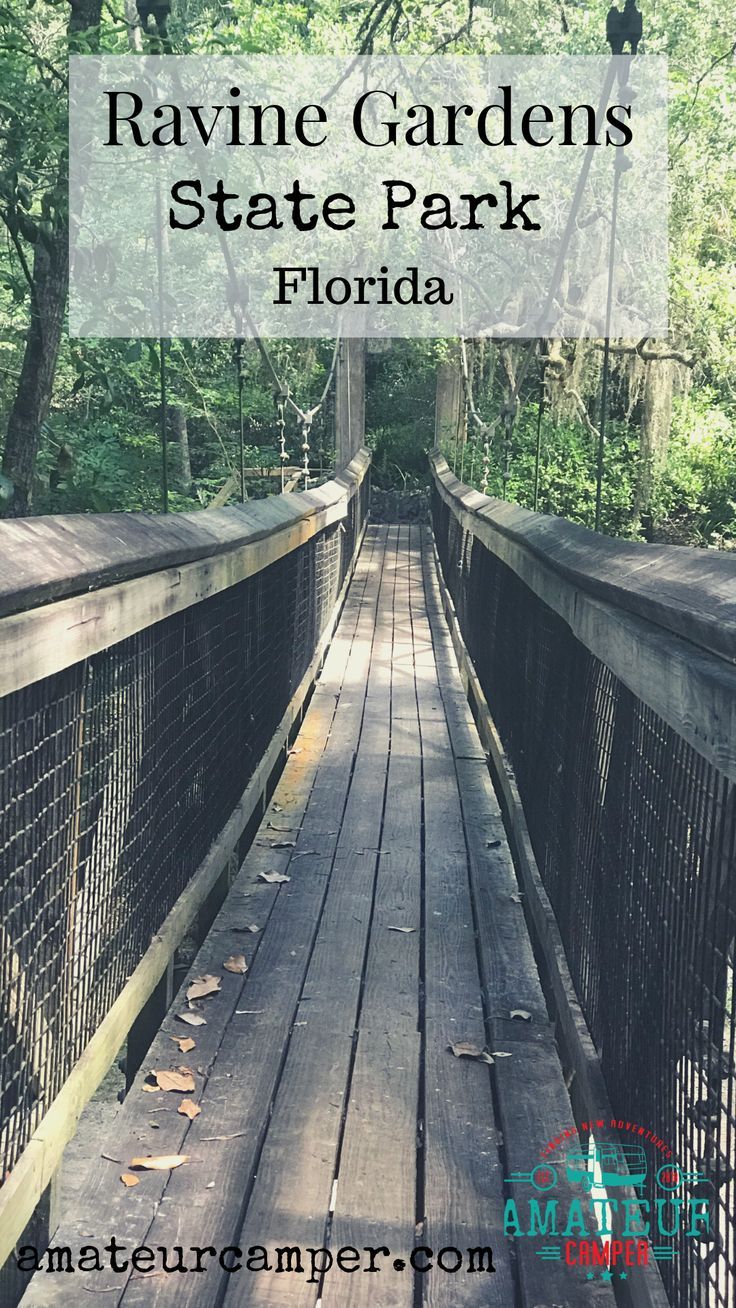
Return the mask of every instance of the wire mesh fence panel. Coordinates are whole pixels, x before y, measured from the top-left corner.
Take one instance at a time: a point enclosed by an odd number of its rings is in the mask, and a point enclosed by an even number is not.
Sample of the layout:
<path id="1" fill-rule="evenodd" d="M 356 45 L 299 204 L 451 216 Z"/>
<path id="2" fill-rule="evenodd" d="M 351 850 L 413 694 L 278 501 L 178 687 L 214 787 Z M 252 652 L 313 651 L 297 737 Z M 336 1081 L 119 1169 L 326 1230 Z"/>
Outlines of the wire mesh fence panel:
<path id="1" fill-rule="evenodd" d="M 432 509 L 437 550 L 462 633 L 514 772 L 538 867 L 555 912 L 570 967 L 601 1062 L 615 1117 L 625 1126 L 641 1125 L 668 1143 L 681 1170 L 706 1178 L 678 1191 L 682 1212 L 672 1200 L 662 1214 L 672 1236 L 659 1236 L 676 1254 L 659 1265 L 670 1301 L 679 1308 L 726 1308 L 736 1302 L 736 1081 L 733 962 L 736 933 L 736 794 L 734 785 L 643 702 L 576 638 L 570 627 L 477 537 L 467 532 L 435 487 Z M 697 1222 L 692 1236 L 690 1199 L 710 1201 L 710 1231 Z M 653 1219 L 664 1192 L 651 1172 L 645 1194 Z"/>
<path id="2" fill-rule="evenodd" d="M 346 578 L 367 510 L 366 480 L 348 500 L 347 515 L 261 571 L 52 676 L 0 699 L 0 1054 L 3 1085 L 0 1103 L 0 1176 L 8 1175 L 56 1094 L 240 800 L 311 661 Z"/>

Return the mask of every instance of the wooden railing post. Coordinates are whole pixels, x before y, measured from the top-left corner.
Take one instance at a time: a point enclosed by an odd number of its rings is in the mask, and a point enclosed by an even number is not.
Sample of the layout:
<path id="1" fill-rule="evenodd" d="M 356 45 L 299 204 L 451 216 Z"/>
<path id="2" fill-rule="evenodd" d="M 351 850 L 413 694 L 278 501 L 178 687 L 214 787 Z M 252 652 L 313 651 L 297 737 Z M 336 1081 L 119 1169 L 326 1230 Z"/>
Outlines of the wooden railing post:
<path id="1" fill-rule="evenodd" d="M 363 443 L 365 432 L 365 340 L 361 338 L 349 338 L 342 341 L 337 363 L 335 411 L 336 455 L 336 471 L 340 471 L 348 465 Z"/>

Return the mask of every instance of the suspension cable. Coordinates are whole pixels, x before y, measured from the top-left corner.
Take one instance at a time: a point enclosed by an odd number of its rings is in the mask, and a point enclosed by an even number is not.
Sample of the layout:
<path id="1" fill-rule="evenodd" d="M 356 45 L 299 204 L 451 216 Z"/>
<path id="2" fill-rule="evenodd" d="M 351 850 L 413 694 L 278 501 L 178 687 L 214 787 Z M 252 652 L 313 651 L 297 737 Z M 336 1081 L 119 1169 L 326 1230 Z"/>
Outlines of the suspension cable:
<path id="1" fill-rule="evenodd" d="M 597 448 L 596 473 L 595 532 L 600 531 L 601 519 L 605 447 L 605 432 L 607 420 L 609 378 L 610 374 L 610 338 L 614 280 L 615 246 L 616 239 L 620 178 L 628 163 L 622 151 L 614 160 L 614 173 L 607 287 L 605 331 L 601 389 L 600 414 Z"/>
<path id="2" fill-rule="evenodd" d="M 235 356 L 237 380 L 238 406 L 239 456 L 241 491 L 240 495 L 241 503 L 245 503 L 246 499 L 245 474 L 244 431 L 243 387 L 242 356 L 243 339 L 239 336 L 235 341 Z"/>
<path id="3" fill-rule="evenodd" d="M 243 317 L 248 326 L 260 354 L 274 382 L 280 447 L 282 492 L 284 488 L 284 472 L 286 456 L 285 443 L 285 425 L 284 408 L 287 403 L 297 416 L 301 428 L 302 444 L 304 489 L 309 489 L 310 471 L 310 439 L 312 423 L 323 406 L 331 387 L 336 369 L 341 341 L 341 323 L 339 323 L 327 377 L 319 398 L 311 408 L 304 409 L 292 398 L 288 384 L 280 378 L 270 354 L 247 309 L 243 309 Z"/>

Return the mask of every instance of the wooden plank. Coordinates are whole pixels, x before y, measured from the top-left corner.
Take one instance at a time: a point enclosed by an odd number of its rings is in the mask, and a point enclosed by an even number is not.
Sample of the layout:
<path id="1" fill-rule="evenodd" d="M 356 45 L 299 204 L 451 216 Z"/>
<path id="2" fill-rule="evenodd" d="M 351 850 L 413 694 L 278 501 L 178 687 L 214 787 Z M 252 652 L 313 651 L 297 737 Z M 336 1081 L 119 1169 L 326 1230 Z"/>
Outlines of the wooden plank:
<path id="1" fill-rule="evenodd" d="M 499 1144 L 488 1065 L 452 1056 L 448 1044 L 467 1039 L 482 1048 L 486 1043 L 482 990 L 480 984 L 462 812 L 454 770 L 447 722 L 431 712 L 434 694 L 440 690 L 437 665 L 433 679 L 417 677 L 423 761 L 425 845 L 424 1092 L 424 1190 L 421 1241 L 435 1249 L 448 1245 L 463 1249 L 492 1246 L 496 1271 L 492 1274 L 460 1272 L 451 1276 L 436 1273 L 424 1279 L 424 1303 L 430 1308 L 501 1308 L 514 1302 L 514 1286 L 507 1242 L 497 1237 L 502 1227 L 504 1198 Z M 414 599 L 415 634 L 424 645 L 432 640 L 426 613 Z M 412 575 L 412 590 L 425 600 L 418 540 Z"/>
<path id="2" fill-rule="evenodd" d="M 414 1277 L 408 1263 L 415 1237 L 416 1123 L 420 1040 L 418 1032 L 405 1032 L 399 1040 L 383 1027 L 377 1031 L 360 1028 L 335 1197 L 330 1242 L 334 1249 L 351 1246 L 361 1251 L 367 1246 L 390 1248 L 390 1258 L 380 1257 L 380 1271 L 372 1275 L 363 1270 L 354 1275 L 335 1271 L 325 1278 L 321 1299 L 322 1308 L 342 1308 L 348 1300 L 352 1308 L 411 1308 L 414 1301 Z"/>
<path id="3" fill-rule="evenodd" d="M 6 695 L 72 665 L 227 588 L 259 572 L 308 541 L 316 533 L 347 515 L 347 498 L 319 515 L 297 521 L 286 530 L 276 530 L 251 544 L 173 569 L 163 570 L 86 595 L 73 597 L 0 620 L 0 696 Z"/>
<path id="4" fill-rule="evenodd" d="M 358 1014 L 385 795 L 388 722 L 375 716 L 363 720 L 353 776 L 340 831 L 329 885 L 295 1021 L 305 1036 L 290 1044 L 238 1243 L 240 1247 L 277 1242 L 294 1243 L 296 1229 L 300 1245 L 320 1248 L 324 1241 L 340 1143 L 343 1108 L 349 1080 L 353 1036 Z M 310 1278 L 286 1279 L 277 1271 L 262 1273 L 252 1285 L 234 1280 L 226 1290 L 226 1305 L 248 1304 L 250 1308 L 283 1304 L 301 1308 L 314 1303 L 316 1290 Z M 393 586 L 391 567 L 381 566 L 379 599 L 373 645 L 385 641 L 387 625 L 386 599 Z M 388 534 L 378 534 L 376 557 L 380 566 Z M 340 736 L 335 732 L 334 748 L 342 748 Z M 297 1140 L 305 1141 L 305 1153 L 294 1145 Z"/>
<path id="5" fill-rule="evenodd" d="M 255 1172 L 263 1162 L 270 1116 L 288 1060 L 301 995 L 314 933 L 323 920 L 328 878 L 334 858 L 346 795 L 352 794 L 356 782 L 344 765 L 337 774 L 333 768 L 360 733 L 360 716 L 352 702 L 343 718 L 339 700 L 297 843 L 289 864 L 292 883 L 281 888 L 278 904 L 246 982 L 244 1007 L 252 1011 L 233 1019 L 207 1085 L 206 1102 L 218 1119 L 217 1135 L 234 1136 L 231 1140 L 211 1141 L 202 1116 L 191 1125 L 186 1146 L 196 1153 L 205 1148 L 207 1165 L 219 1183 L 212 1190 L 192 1188 L 192 1177 L 182 1170 L 172 1173 L 164 1202 L 158 1209 L 149 1237 L 164 1245 L 197 1242 L 218 1246 L 236 1238 Z M 194 1283 L 176 1287 L 165 1281 L 153 1286 L 130 1282 L 124 1297 L 125 1305 L 176 1303 L 177 1308 L 200 1304 L 202 1294 L 218 1295 L 224 1276 L 216 1267 Z M 362 637 L 373 626 L 375 581 L 372 576 L 359 616 L 343 680 L 352 687 L 364 673 L 366 654 Z M 318 785 L 323 767 L 329 767 L 329 789 Z"/>
<path id="6" fill-rule="evenodd" d="M 135 513 L 59 515 L 0 522 L 0 615 L 16 612 L 153 571 L 163 571 L 256 542 L 276 528 L 287 529 L 305 519 L 321 517 L 354 494 L 366 474 L 371 459 L 367 451 L 360 451 L 346 470 L 321 487 L 304 494 L 221 509 L 169 515 Z"/>
<path id="7" fill-rule="evenodd" d="M 392 638 L 390 687 L 386 687 L 385 715 L 390 721 L 388 776 L 373 907 L 372 924 L 366 961 L 361 1023 L 371 1029 L 389 1031 L 397 1040 L 401 1032 L 416 1032 L 419 1018 L 422 827 L 421 753 L 418 747 L 418 719 L 412 662 L 413 649 L 409 599 L 408 529 L 399 527 L 390 534 L 396 545 L 392 595 L 390 601 Z M 405 927 L 406 932 L 396 931 L 394 927 Z"/>
<path id="8" fill-rule="evenodd" d="M 507 842 L 500 809 L 486 767 L 475 759 L 465 757 L 468 741 L 467 725 L 452 714 L 449 718 L 450 741 L 456 754 L 455 763 L 469 862 L 474 908 L 477 924 L 482 978 L 489 1006 L 488 1013 L 496 1031 L 505 1038 L 527 1038 L 530 1028 L 526 1022 L 511 1019 L 511 1011 L 531 1012 L 534 1030 L 548 1026 L 548 1014 L 525 921 L 519 887 Z M 440 616 L 433 560 L 428 550 L 425 554 L 425 579 L 431 624 L 436 631 L 443 625 Z M 445 667 L 445 678 L 449 680 L 449 670 Z"/>
<path id="9" fill-rule="evenodd" d="M 85 1211 L 68 1235 L 70 1241 L 75 1238 L 82 1242 L 90 1227 L 105 1210 L 102 1200 L 115 1207 L 108 1228 L 111 1232 L 123 1230 L 122 1216 L 127 1217 L 129 1203 L 140 1204 L 142 1196 L 148 1194 L 148 1202 L 142 1212 L 130 1216 L 129 1222 L 135 1238 L 134 1242 L 140 1243 L 144 1236 L 160 1196 L 155 1190 L 156 1182 L 155 1177 L 147 1176 L 148 1191 L 139 1186 L 133 1191 L 123 1193 L 116 1172 L 108 1167 L 97 1170 L 91 1180 L 92 1188 Z M 312 754 L 306 757 L 303 752 L 292 757 L 287 766 L 269 811 L 274 815 L 273 802 L 280 798 L 282 807 L 288 812 L 296 794 L 300 803 L 304 795 L 304 787 L 308 794 L 318 762 L 324 757 L 320 748 L 328 749 L 330 734 L 337 709 L 333 699 L 332 712 L 326 717 L 320 713 L 324 740 L 312 739 Z M 288 864 L 292 852 L 272 850 L 267 835 L 268 828 L 264 825 L 262 830 L 266 837 L 266 845 L 256 845 L 245 864 L 238 883 L 232 890 L 216 924 L 220 930 L 227 925 L 233 904 L 238 904 L 238 895 L 243 893 L 243 881 L 254 880 L 260 870 L 267 870 L 272 867 L 281 870 Z M 335 678 L 344 676 L 356 631 L 361 619 L 361 610 L 353 616 L 352 631 L 348 628 L 342 629 L 325 663 L 325 670 L 329 669 Z M 145 1101 L 140 1099 L 141 1084 L 143 1079 L 142 1075 L 137 1078 L 136 1088 L 140 1095 L 137 1101 L 129 1097 L 118 1118 L 117 1129 L 123 1131 L 126 1114 L 132 1124 L 129 1146 L 134 1147 L 140 1110 L 136 1108 L 137 1103 L 144 1102 L 147 1108 L 155 1096 L 147 1096 Z M 158 1152 L 178 1152 L 185 1134 L 186 1118 L 171 1124 L 174 1135 L 167 1133 L 167 1148 L 160 1148 Z M 273 898 L 277 892 L 273 887 L 257 882 L 248 890 L 248 894 L 255 897 L 252 902 L 255 909 L 257 901 Z M 208 970 L 215 965 L 215 961 L 208 952 L 210 945 L 207 941 L 202 953 L 195 964 L 194 973 Z M 196 1028 L 197 1032 L 206 1032 L 205 1043 L 215 1037 L 219 1028 L 214 1026 L 210 1033 L 209 1023 L 206 1028 Z M 46 1285 L 43 1304 L 53 1302 L 52 1294 L 53 1286 Z M 188 1034 L 188 1028 L 183 1024 L 176 1023 L 175 1028 L 179 1034 Z M 36 1295 L 41 1292 L 37 1277 L 29 1294 Z M 118 1037 L 108 1061 L 112 1060 L 120 1045 L 122 1039 Z M 159 1045 L 158 1053 L 170 1052 L 163 1036 L 164 1043 Z M 214 1060 L 219 1043 L 217 1039 L 211 1055 Z M 305 824 L 301 824 L 306 837 L 311 834 Z M 365 602 L 369 615 L 371 610 L 370 597 Z M 72 1132 L 76 1121 L 75 1117 L 70 1132 L 64 1138 L 64 1143 Z M 0 1199 L 4 1199 L 8 1187 L 4 1187 Z M 239 935 L 239 946 L 242 951 L 243 937 Z M 106 1303 L 110 1303 L 109 1294 L 106 1287 Z M 180 1138 L 175 1135 L 176 1127 L 180 1128 Z M 250 945 L 252 938 L 249 934 L 246 938 Z M 22 1229 L 22 1225 L 16 1228 L 16 1235 Z M 217 939 L 217 929 L 211 939 Z M 121 1295 L 124 1287 L 124 1280 L 120 1287 Z M 122 1215 L 117 1226 L 118 1212 Z M 81 1221 L 81 1228 L 74 1234 Z M 163 1139 L 162 1133 L 155 1138 Z M 339 797 L 339 789 L 334 793 Z M 200 1047 L 204 1041 L 199 1040 Z"/>
<path id="10" fill-rule="evenodd" d="M 381 678 L 383 705 L 382 730 L 390 718 L 390 750 L 384 814 L 377 813 L 378 853 L 374 887 L 366 883 L 366 908 L 370 909 L 368 897 L 373 889 L 370 934 L 362 949 L 365 960 L 362 993 L 354 996 L 360 1024 L 355 1065 L 350 1085 L 350 1102 L 340 1154 L 330 1243 L 334 1247 L 390 1243 L 392 1254 L 406 1261 L 414 1240 L 418 1086 L 419 943 L 421 874 L 421 761 L 416 745 L 416 703 L 404 659 L 411 657 L 411 638 L 397 628 L 405 615 L 408 578 L 402 532 L 387 532 L 384 597 L 381 619 L 385 647 L 391 627 L 390 686 Z M 413 1274 L 405 1268 L 398 1274 L 390 1261 L 380 1276 L 359 1277 L 349 1284 L 351 1304 L 410 1306 L 414 1298 Z M 346 1290 L 344 1274 L 337 1272 L 324 1280 L 322 1305 L 343 1303 Z M 414 716 L 413 748 L 410 754 L 396 748 L 396 730 L 413 704 Z M 374 752 L 376 722 L 370 718 L 369 767 L 374 778 L 379 773 Z M 388 929 L 392 926 L 408 927 L 406 934 Z M 344 929 L 338 941 L 344 945 Z"/>
<path id="11" fill-rule="evenodd" d="M 541 596 L 550 604 L 554 589 L 551 574 L 555 573 L 571 592 L 581 591 L 649 621 L 732 661 L 736 656 L 736 562 L 729 553 L 678 546 L 654 545 L 611 538 L 560 518 L 530 512 L 517 505 L 487 497 L 463 485 L 451 472 L 443 457 L 436 452 L 429 457 L 438 492 L 467 529 L 518 571 L 522 555 L 541 561 L 546 571 L 533 573 L 539 583 L 547 585 L 550 594 Z"/>
<path id="12" fill-rule="evenodd" d="M 323 1247 L 335 1171 L 338 1142 L 353 1049 L 353 1035 L 342 1023 L 336 1031 L 329 1031 L 321 1021 L 313 1019 L 309 1005 L 300 1007 L 291 1036 L 287 1057 L 242 1230 L 236 1230 L 236 1243 L 243 1250 L 260 1245 L 270 1249 L 299 1245 L 302 1249 Z M 253 1278 L 231 1277 L 224 1297 L 224 1308 L 246 1305 L 250 1308 L 314 1305 L 318 1289 L 307 1259 L 304 1277 L 266 1271 Z"/>
<path id="13" fill-rule="evenodd" d="M 538 1163 L 542 1147 L 566 1128 L 575 1129 L 556 1049 L 551 1042 L 547 1045 L 515 1043 L 511 1058 L 497 1060 L 494 1068 L 508 1174 L 529 1173 Z M 540 1304 L 564 1304 L 566 1308 L 616 1308 L 612 1287 L 598 1280 L 588 1281 L 581 1269 L 567 1267 L 564 1261 L 542 1261 L 537 1251 L 540 1243 L 527 1237 L 514 1239 L 523 1308 L 534 1308 Z M 555 1189 L 547 1194 L 536 1196 L 527 1183 L 515 1184 L 511 1187 L 522 1217 L 522 1229 L 526 1229 L 528 1198 L 556 1199 L 563 1213 L 574 1198 L 580 1199 L 580 1192 L 567 1179 L 564 1166 L 557 1166 L 558 1180 Z M 559 1163 L 566 1153 L 564 1146 L 560 1155 L 550 1155 L 550 1163 Z M 570 1150 L 579 1142 L 576 1135 L 567 1143 Z M 548 1243 L 562 1245 L 562 1240 L 549 1239 Z M 595 1229 L 595 1221 L 590 1217 L 591 1234 Z"/>
<path id="14" fill-rule="evenodd" d="M 718 624 L 709 624 L 704 632 L 684 630 L 700 647 L 679 635 L 674 616 L 685 610 L 675 606 L 664 615 L 657 611 L 653 595 L 640 607 L 645 617 L 626 611 L 627 590 L 616 591 L 615 604 L 596 598 L 584 578 L 573 586 L 570 579 L 515 538 L 496 531 L 486 514 L 467 510 L 441 480 L 436 483 L 457 519 L 567 623 L 574 635 L 632 691 L 705 758 L 732 780 L 736 780 L 736 670 L 732 661 L 736 654 L 736 646 L 717 644 Z M 661 619 L 662 625 L 655 625 L 654 618 Z"/>
<path id="15" fill-rule="evenodd" d="M 540 1045 L 539 1033 L 548 1031 L 546 1009 L 520 906 L 510 899 L 516 884 L 498 808 L 486 770 L 475 759 L 456 758 L 457 798 L 462 821 L 455 817 L 454 836 L 457 841 L 461 825 L 466 843 L 471 894 L 464 908 L 466 917 L 473 915 L 477 926 L 477 945 L 492 1052 L 499 1049 L 511 1057 L 497 1058 L 491 1070 L 500 1104 L 506 1166 L 512 1171 L 531 1170 L 544 1143 L 561 1127 L 549 1128 L 544 1114 L 549 1110 L 567 1126 L 572 1118 L 560 1064 L 550 1036 Z M 589 1283 L 579 1281 L 579 1291 L 568 1268 L 541 1262 L 534 1248 L 522 1239 L 514 1242 L 524 1305 L 558 1302 L 572 1308 L 583 1302 L 613 1304 L 611 1290 L 599 1285 L 600 1296 L 588 1295 Z M 505 1262 L 509 1241 L 497 1241 L 494 1255 L 507 1275 L 505 1287 L 497 1275 L 478 1286 L 477 1275 L 464 1277 L 468 1304 L 505 1303 L 513 1301 L 513 1285 Z M 496 1141 L 489 1137 L 479 1152 L 489 1154 L 497 1165 L 484 1229 L 474 1233 L 480 1246 L 491 1244 L 488 1232 L 503 1232 L 504 1187 Z M 518 991 L 525 997 L 517 1005 L 532 1012 L 534 1034 L 525 1022 L 518 1024 L 521 1040 L 512 1039 L 511 1022 L 497 1021 L 511 1016 L 506 1008 Z M 431 557 L 427 549 L 424 560 L 428 611 L 434 634 L 442 639 L 433 581 Z M 439 680 L 443 697 L 456 686 L 457 676 L 447 658 L 439 663 Z M 470 1063 L 464 1076 L 485 1082 L 489 1101 L 488 1069 Z M 482 1042 L 483 1021 L 479 1018 L 467 1037 Z M 544 1069 L 529 1082 L 529 1064 Z M 442 1076 L 444 1069 L 437 1054 L 435 1062 L 436 1075 Z M 457 725 L 449 720 L 447 746 Z M 432 774 L 430 765 L 425 764 L 425 787 Z M 544 1102 L 536 1108 L 537 1120 L 532 1120 L 536 1099 Z M 433 832 L 432 839 L 442 840 L 441 830 Z M 474 1113 L 468 1119 L 476 1123 L 480 1114 Z M 453 832 L 446 820 L 441 829 Z M 496 847 L 488 849 L 489 838 Z"/>
<path id="16" fill-rule="evenodd" d="M 443 630 L 436 602 L 441 602 L 462 674 L 473 700 L 482 740 L 489 753 L 489 766 L 503 804 L 505 820 L 525 896 L 527 920 L 544 973 L 548 992 L 552 997 L 558 1032 L 568 1066 L 573 1070 L 573 1100 L 577 1109 L 577 1120 L 612 1119 L 613 1115 L 599 1060 L 573 984 L 556 920 L 537 867 L 516 784 L 460 631 L 456 615 L 435 556 L 434 573 L 426 572 L 435 632 Z M 618 1301 L 627 1308 L 667 1308 L 668 1302 L 657 1267 L 652 1263 L 635 1278 L 617 1286 Z M 514 1030 L 508 1026 L 498 1034 L 502 1040 Z M 622 1193 L 629 1199 L 635 1199 L 634 1191 L 627 1187 Z M 535 1033 L 530 1026 L 528 1038 Z M 607 1138 L 605 1127 L 601 1138 Z"/>

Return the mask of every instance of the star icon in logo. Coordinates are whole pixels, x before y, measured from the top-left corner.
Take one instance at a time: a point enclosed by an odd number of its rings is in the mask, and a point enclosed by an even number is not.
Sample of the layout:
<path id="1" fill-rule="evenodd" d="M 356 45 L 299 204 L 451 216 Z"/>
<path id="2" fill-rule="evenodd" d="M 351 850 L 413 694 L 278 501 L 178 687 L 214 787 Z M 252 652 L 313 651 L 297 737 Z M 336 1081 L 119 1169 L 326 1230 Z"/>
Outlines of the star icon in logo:
<path id="1" fill-rule="evenodd" d="M 613 1273 L 609 1270 L 605 1271 L 601 1274 L 601 1279 L 604 1281 L 612 1281 L 613 1277 Z"/>

